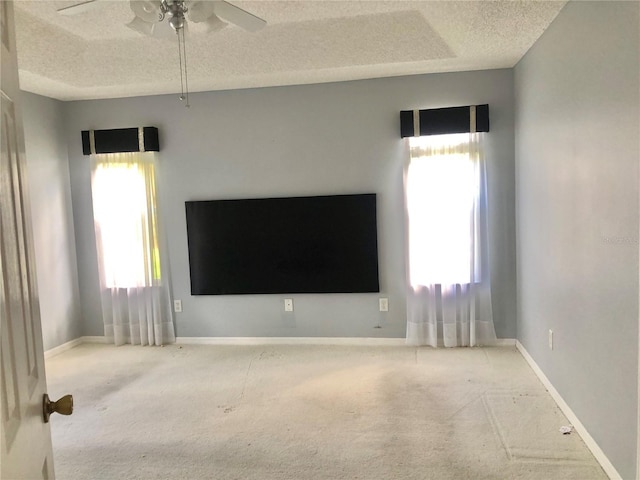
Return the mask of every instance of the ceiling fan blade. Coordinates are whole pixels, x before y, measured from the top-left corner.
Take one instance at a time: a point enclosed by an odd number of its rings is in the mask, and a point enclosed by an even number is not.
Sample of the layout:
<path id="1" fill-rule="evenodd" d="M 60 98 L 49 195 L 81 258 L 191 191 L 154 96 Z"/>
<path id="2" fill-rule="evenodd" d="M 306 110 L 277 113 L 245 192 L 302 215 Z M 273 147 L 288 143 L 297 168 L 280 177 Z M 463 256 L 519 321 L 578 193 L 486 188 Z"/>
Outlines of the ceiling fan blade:
<path id="1" fill-rule="evenodd" d="M 253 32 L 260 30 L 266 25 L 266 21 L 248 12 L 225 1 L 222 0 L 214 2 L 214 13 L 224 21 L 234 24 L 246 30 Z"/>
<path id="2" fill-rule="evenodd" d="M 62 15 L 74 15 L 82 13 L 91 10 L 96 7 L 101 0 L 85 0 L 85 1 L 69 6 L 58 9 L 57 12 Z"/>

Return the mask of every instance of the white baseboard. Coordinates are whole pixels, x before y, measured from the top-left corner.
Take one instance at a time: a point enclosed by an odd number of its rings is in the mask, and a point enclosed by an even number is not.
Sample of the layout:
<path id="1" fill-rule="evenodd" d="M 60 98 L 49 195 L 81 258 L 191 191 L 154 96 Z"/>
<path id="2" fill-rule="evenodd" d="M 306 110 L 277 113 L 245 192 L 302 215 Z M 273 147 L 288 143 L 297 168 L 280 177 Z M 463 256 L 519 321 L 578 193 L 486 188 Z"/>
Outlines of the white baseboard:
<path id="1" fill-rule="evenodd" d="M 191 345 L 334 345 L 357 346 L 406 346 L 406 338 L 379 338 L 371 337 L 367 338 L 357 337 L 176 337 L 176 344 Z M 45 358 L 49 358 L 71 349 L 83 343 L 96 343 L 105 344 L 109 343 L 105 336 L 82 336 L 45 352 Z M 516 346 L 516 339 L 498 339 L 495 346 Z"/>
<path id="2" fill-rule="evenodd" d="M 67 342 L 51 349 L 44 351 L 44 358 L 47 359 L 62 353 L 71 349 L 83 343 L 82 336 L 73 340 Z"/>
<path id="3" fill-rule="evenodd" d="M 407 346 L 405 338 L 345 337 L 176 337 L 176 344 L 207 345 L 333 345 L 364 346 Z M 495 346 L 516 346 L 516 340 L 514 339 L 498 339 Z"/>
<path id="4" fill-rule="evenodd" d="M 112 343 L 106 338 L 108 337 L 100 336 L 83 336 L 82 338 L 81 336 L 82 343 L 96 343 L 105 344 Z"/>
<path id="5" fill-rule="evenodd" d="M 176 344 L 207 345 L 350 345 L 357 346 L 361 345 L 366 346 L 403 346 L 407 344 L 404 338 L 372 338 L 350 337 L 177 337 Z"/>
<path id="6" fill-rule="evenodd" d="M 621 476 L 617 471 L 608 458 L 572 410 L 552 384 L 522 344 L 516 340 L 516 347 L 522 355 L 548 391 L 558 406 L 573 426 L 610 479 L 615 480 L 622 480 Z"/>
<path id="7" fill-rule="evenodd" d="M 106 337 L 100 336 L 82 336 L 65 343 L 58 346 L 45 351 L 44 354 L 44 358 L 48 359 L 55 356 L 67 351 L 81 344 L 86 343 L 108 343 Z"/>

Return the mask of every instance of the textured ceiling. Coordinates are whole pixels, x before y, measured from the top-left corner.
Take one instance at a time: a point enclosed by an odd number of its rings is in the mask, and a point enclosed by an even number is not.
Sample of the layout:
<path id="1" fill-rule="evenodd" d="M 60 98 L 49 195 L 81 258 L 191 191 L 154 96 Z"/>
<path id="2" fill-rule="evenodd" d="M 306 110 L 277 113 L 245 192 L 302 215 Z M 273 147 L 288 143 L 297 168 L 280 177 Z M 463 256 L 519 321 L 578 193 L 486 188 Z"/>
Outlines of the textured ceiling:
<path id="1" fill-rule="evenodd" d="M 268 26 L 253 34 L 231 24 L 217 33 L 206 33 L 200 24 L 190 24 L 186 42 L 190 91 L 196 91 L 328 82 L 412 74 L 513 67 L 541 35 L 564 5 L 565 1 L 312 1 L 230 1 L 234 4 L 266 20 Z M 128 1 L 101 1 L 89 11 L 71 16 L 60 15 L 55 10 L 81 1 L 37 1 L 15 0 L 15 10 L 21 87 L 28 91 L 63 100 L 121 97 L 180 92 L 178 48 L 175 38 L 163 39 L 147 37 L 125 26 L 133 17 Z"/>

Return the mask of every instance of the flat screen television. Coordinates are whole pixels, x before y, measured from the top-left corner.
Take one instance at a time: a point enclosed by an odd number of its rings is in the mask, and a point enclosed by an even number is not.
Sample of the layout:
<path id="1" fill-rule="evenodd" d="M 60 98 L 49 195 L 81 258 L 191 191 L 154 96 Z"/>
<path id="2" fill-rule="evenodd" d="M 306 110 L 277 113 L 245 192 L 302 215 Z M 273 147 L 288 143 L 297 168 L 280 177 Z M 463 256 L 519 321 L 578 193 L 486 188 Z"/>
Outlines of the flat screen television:
<path id="1" fill-rule="evenodd" d="M 376 194 L 340 195 L 280 198 L 236 199 L 185 202 L 191 286 L 191 295 L 203 295 L 379 292 L 377 238 Z"/>

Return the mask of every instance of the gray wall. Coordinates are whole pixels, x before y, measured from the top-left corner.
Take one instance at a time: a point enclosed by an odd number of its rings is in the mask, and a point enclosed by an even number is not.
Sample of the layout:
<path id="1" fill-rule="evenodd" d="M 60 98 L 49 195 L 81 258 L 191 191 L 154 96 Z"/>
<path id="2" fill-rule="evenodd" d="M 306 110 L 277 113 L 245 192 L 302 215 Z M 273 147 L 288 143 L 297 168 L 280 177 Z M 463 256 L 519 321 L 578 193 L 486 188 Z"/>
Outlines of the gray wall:
<path id="1" fill-rule="evenodd" d="M 64 103 L 55 100 L 23 92 L 23 112 L 27 163 L 34 236 L 34 242 L 44 345 L 45 351 L 81 336 L 80 304 L 70 188 L 66 132 L 64 122 Z"/>
<path id="2" fill-rule="evenodd" d="M 639 117 L 639 4 L 635 2 L 570 2 L 515 69 L 518 250 L 518 338 L 625 479 L 635 478 L 636 454 L 638 355 L 638 221 Z M 548 348 L 547 337 L 549 328 L 554 331 L 554 350 Z"/>
<path id="3" fill-rule="evenodd" d="M 81 293 L 85 335 L 102 335 L 91 206 L 89 160 L 81 154 L 80 130 L 150 125 L 159 127 L 161 134 L 159 189 L 162 216 L 168 240 L 173 296 L 183 301 L 184 312 L 176 315 L 178 336 L 325 336 L 402 337 L 406 334 L 402 172 L 407 152 L 399 136 L 399 110 L 490 103 L 492 130 L 487 141 L 491 233 L 493 244 L 494 309 L 498 336 L 515 338 L 515 258 L 513 76 L 511 70 L 489 71 L 402 77 L 350 82 L 191 94 L 191 109 L 184 108 L 174 95 L 66 103 L 68 142 Z M 184 204 L 186 200 L 225 198 L 374 192 L 378 194 L 381 294 L 294 295 L 295 313 L 284 314 L 282 300 L 286 295 L 190 296 Z M 377 296 L 389 296 L 391 309 L 386 315 L 378 312 Z"/>

